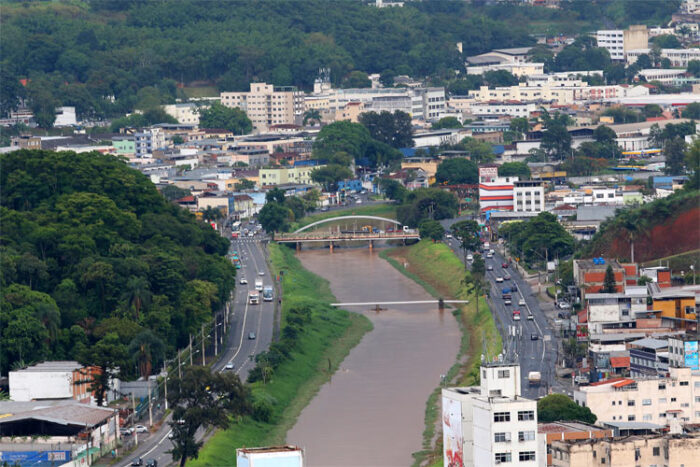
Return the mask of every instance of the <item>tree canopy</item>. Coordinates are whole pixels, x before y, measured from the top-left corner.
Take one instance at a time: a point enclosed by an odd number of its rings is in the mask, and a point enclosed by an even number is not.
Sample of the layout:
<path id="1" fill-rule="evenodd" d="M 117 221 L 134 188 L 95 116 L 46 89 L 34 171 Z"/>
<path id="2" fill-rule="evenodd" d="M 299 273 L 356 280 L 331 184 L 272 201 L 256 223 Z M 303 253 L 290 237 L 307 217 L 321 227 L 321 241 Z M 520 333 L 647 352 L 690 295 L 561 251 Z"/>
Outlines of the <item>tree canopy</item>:
<path id="1" fill-rule="evenodd" d="M 402 224 L 417 227 L 424 219 L 439 220 L 454 217 L 458 210 L 458 203 L 456 198 L 452 193 L 436 188 L 421 188 L 410 192 L 406 196 L 404 202 L 397 210 L 397 218 Z"/>
<path id="2" fill-rule="evenodd" d="M 438 165 L 436 173 L 436 182 L 439 184 L 475 184 L 478 180 L 478 167 L 474 162 L 468 159 L 459 157 L 444 160 Z"/>
<path id="3" fill-rule="evenodd" d="M 128 354 L 128 346 L 144 331 L 149 329 L 168 351 L 186 344 L 189 333 L 197 331 L 226 300 L 235 283 L 235 270 L 225 258 L 229 243 L 208 226 L 160 195 L 148 178 L 111 155 L 21 150 L 0 156 L 0 184 L 4 188 L 0 211 L 3 233 L 0 245 L 0 285 L 4 289 L 0 304 L 0 333 L 3 343 L 0 347 L 0 372 L 5 372 L 14 364 L 21 361 L 28 363 L 45 359 L 73 359 L 100 366 L 118 365 L 124 378 L 136 377 L 146 363 Z M 151 367 L 155 367 L 163 356 L 159 348 L 148 349 Z M 116 353 L 102 352 L 109 347 Z"/>
<path id="4" fill-rule="evenodd" d="M 550 213 L 544 212 L 525 222 L 515 222 L 502 227 L 499 231 L 499 235 L 511 242 L 515 250 L 527 261 L 541 263 L 547 256 L 552 260 L 557 256 L 562 259 L 573 253 L 575 242 L 573 237 L 561 226 L 556 217 Z"/>
<path id="5" fill-rule="evenodd" d="M 410 115 L 401 111 L 389 112 L 385 110 L 379 113 L 373 112 L 366 112 L 361 114 L 358 121 L 367 128 L 372 138 L 383 143 L 395 148 L 413 147 L 411 119 Z"/>
<path id="6" fill-rule="evenodd" d="M 229 108 L 217 102 L 212 104 L 209 108 L 200 109 L 199 126 L 203 128 L 225 129 L 237 135 L 249 134 L 252 130 L 252 123 L 244 111 L 239 108 Z"/>
<path id="7" fill-rule="evenodd" d="M 537 408 L 538 422 L 542 423 L 558 421 L 578 421 L 591 424 L 595 423 L 597 419 L 596 415 L 591 412 L 590 408 L 577 405 L 572 399 L 563 394 L 551 394 L 544 397 L 537 402 Z"/>

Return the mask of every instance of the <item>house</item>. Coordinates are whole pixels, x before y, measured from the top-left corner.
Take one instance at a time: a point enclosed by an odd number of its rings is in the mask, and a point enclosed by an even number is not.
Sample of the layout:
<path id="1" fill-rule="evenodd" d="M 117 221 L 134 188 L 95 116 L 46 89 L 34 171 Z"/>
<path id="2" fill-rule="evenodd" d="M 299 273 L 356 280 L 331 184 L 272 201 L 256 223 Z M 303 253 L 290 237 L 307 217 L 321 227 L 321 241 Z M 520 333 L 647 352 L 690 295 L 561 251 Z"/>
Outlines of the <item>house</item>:
<path id="1" fill-rule="evenodd" d="M 94 403 L 94 394 L 90 389 L 90 377 L 100 371 L 95 367 L 86 367 L 75 361 L 46 361 L 26 368 L 9 372 L 9 394 L 11 400 L 19 402 L 66 399 L 70 399 L 87 404 Z"/>
<path id="2" fill-rule="evenodd" d="M 574 279 L 578 287 L 582 290 L 584 294 L 600 292 L 603 288 L 606 271 L 608 267 L 612 268 L 616 292 L 622 293 L 624 290 L 626 271 L 624 267 L 615 259 L 609 260 L 604 260 L 600 258 L 588 259 L 574 260 L 573 265 Z"/>
<path id="3" fill-rule="evenodd" d="M 540 461 L 544 458 L 546 452 L 546 465 L 551 467 L 552 461 L 551 446 L 556 441 L 563 441 L 585 439 L 594 439 L 613 438 L 613 430 L 603 428 L 577 421 L 566 421 L 568 422 L 556 421 L 558 422 L 542 423 L 538 424 L 538 433 L 540 437 Z"/>

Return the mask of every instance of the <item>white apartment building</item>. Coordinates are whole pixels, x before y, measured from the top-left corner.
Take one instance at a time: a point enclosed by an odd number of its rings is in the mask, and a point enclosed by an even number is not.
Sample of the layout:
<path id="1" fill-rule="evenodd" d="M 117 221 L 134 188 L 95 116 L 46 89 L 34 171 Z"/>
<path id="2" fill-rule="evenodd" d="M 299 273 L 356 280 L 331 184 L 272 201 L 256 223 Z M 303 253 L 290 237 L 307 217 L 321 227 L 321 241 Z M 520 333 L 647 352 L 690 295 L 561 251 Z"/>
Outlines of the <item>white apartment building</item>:
<path id="1" fill-rule="evenodd" d="M 624 293 L 586 293 L 585 297 L 586 301 L 587 321 L 589 334 L 601 334 L 605 331 L 611 331 L 615 329 L 632 327 L 638 313 L 647 313 L 647 292 L 645 287 L 627 286 Z"/>
<path id="2" fill-rule="evenodd" d="M 287 124 L 295 124 L 297 119 L 303 115 L 304 109 L 304 94 L 295 87 L 290 86 L 284 87 L 276 87 L 270 84 L 262 83 L 250 83 L 250 92 L 221 92 L 221 103 L 228 107 L 237 107 L 245 111 L 248 117 L 252 122 L 256 131 L 261 132 L 267 131 L 270 125 Z"/>
<path id="3" fill-rule="evenodd" d="M 533 466 L 544 465 L 544 459 L 537 459 L 538 442 L 536 401 L 520 397 L 520 368 L 518 364 L 499 362 L 483 363 L 481 369 L 481 387 L 447 388 L 442 390 L 443 447 L 444 465 L 471 467 L 485 467 L 503 464 L 522 466 Z"/>
<path id="4" fill-rule="evenodd" d="M 700 49 L 696 48 L 692 48 L 690 49 L 661 49 L 661 58 L 668 58 L 671 62 L 671 66 L 678 67 L 687 68 L 689 60 L 700 60 Z M 651 49 L 646 48 L 644 49 L 636 49 L 627 51 L 626 56 L 627 64 L 630 65 L 636 62 L 640 55 L 645 54 L 649 56 Z"/>
<path id="5" fill-rule="evenodd" d="M 650 69 L 644 69 L 639 72 L 639 75 L 643 77 L 648 82 L 657 81 L 663 84 L 672 84 L 679 78 L 685 75 L 686 71 L 681 69 L 659 69 L 654 68 Z"/>
<path id="6" fill-rule="evenodd" d="M 579 387 L 574 393 L 574 399 L 578 405 L 588 407 L 598 418 L 597 422 L 645 422 L 661 425 L 668 425 L 674 418 L 683 423 L 700 423 L 700 373 L 689 368 L 669 368 L 670 377 L 642 379 L 617 378 Z"/>
<path id="7" fill-rule="evenodd" d="M 490 101 L 475 103 L 470 106 L 470 112 L 474 115 L 483 115 L 487 116 L 498 115 L 507 115 L 513 117 L 520 117 L 529 118 L 532 113 L 538 110 L 537 105 L 533 103 L 528 103 L 517 101 Z"/>
<path id="8" fill-rule="evenodd" d="M 137 158 L 151 157 L 154 150 L 162 149 L 166 147 L 165 135 L 162 128 L 154 127 L 134 134 L 135 154 Z"/>
<path id="9" fill-rule="evenodd" d="M 199 107 L 193 103 L 182 103 L 162 106 L 164 112 L 176 119 L 181 124 L 186 124 L 199 125 Z M 203 105 L 200 107 L 204 109 L 209 107 L 208 105 Z"/>
<path id="10" fill-rule="evenodd" d="M 626 30 L 600 30 L 596 32 L 597 47 L 606 48 L 609 52 L 612 60 L 624 61 L 626 51 L 636 49 L 648 48 L 648 39 L 649 35 L 646 26 L 642 25 L 632 25 Z"/>
<path id="11" fill-rule="evenodd" d="M 545 208 L 545 204 L 544 187 L 541 181 L 530 180 L 514 181 L 513 196 L 513 212 L 543 212 Z"/>
<path id="12" fill-rule="evenodd" d="M 544 63 L 532 62 L 527 62 L 523 63 L 506 63 L 471 66 L 467 66 L 466 70 L 467 74 L 474 75 L 479 75 L 491 71 L 505 70 L 518 77 L 523 76 L 539 75 L 544 73 Z"/>

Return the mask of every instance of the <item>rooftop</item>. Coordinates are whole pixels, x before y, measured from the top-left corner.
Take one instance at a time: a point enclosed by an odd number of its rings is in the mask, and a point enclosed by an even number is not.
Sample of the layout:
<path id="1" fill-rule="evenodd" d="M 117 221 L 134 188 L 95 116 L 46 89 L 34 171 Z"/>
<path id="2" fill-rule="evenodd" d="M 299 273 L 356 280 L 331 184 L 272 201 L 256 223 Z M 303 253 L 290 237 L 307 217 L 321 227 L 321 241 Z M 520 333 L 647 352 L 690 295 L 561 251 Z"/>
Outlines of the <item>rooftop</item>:
<path id="1" fill-rule="evenodd" d="M 58 403 L 48 403 L 44 401 L 22 402 L 4 401 L 0 402 L 0 425 L 7 423 L 32 419 L 65 425 L 92 426 L 98 425 L 108 419 L 116 412 L 112 409 L 92 406 L 71 400 L 63 400 Z"/>
<path id="2" fill-rule="evenodd" d="M 629 343 L 639 347 L 644 347 L 654 349 L 659 349 L 668 347 L 668 343 L 667 340 L 664 340 L 652 338 L 645 338 L 635 341 Z"/>
<path id="3" fill-rule="evenodd" d="M 538 433 L 553 433 L 576 432 L 605 431 L 604 429 L 596 426 L 580 422 L 571 421 L 565 422 L 557 421 L 559 422 L 543 423 L 538 424 Z"/>
<path id="4" fill-rule="evenodd" d="M 13 373 L 38 372 L 49 372 L 68 371 L 72 371 L 77 370 L 83 368 L 83 365 L 75 361 L 47 361 L 22 369 L 13 371 Z"/>

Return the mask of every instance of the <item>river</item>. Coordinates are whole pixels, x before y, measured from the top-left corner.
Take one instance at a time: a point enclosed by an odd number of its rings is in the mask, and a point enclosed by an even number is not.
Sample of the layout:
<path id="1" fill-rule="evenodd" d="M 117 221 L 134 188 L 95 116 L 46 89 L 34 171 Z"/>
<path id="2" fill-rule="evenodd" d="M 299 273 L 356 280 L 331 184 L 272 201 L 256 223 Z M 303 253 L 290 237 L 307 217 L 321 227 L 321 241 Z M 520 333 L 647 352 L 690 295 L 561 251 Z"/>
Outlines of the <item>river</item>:
<path id="1" fill-rule="evenodd" d="M 306 466 L 409 466 L 412 462 L 411 453 L 421 449 L 425 407 L 429 395 L 440 383 L 440 378 L 455 361 L 459 346 L 460 334 L 457 322 L 449 310 L 439 312 L 436 305 L 392 305 L 388 310 L 378 312 L 357 306 L 348 309 L 365 314 L 375 326 L 349 354 L 329 383 L 325 384 L 309 405 L 302 411 L 296 424 L 287 435 L 287 441 L 305 448 Z M 297 255 L 305 268 L 329 280 L 333 294 L 341 302 L 402 301 L 430 300 L 431 296 L 421 287 L 400 273 L 374 252 L 364 249 L 337 249 L 332 253 L 325 249 L 303 251 Z"/>

